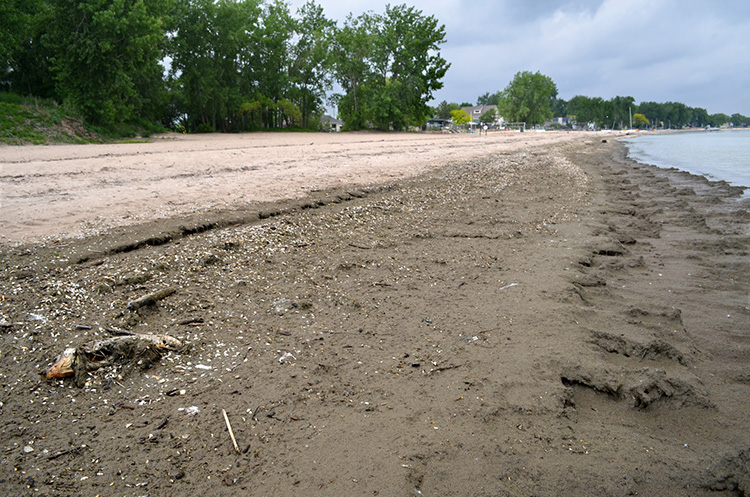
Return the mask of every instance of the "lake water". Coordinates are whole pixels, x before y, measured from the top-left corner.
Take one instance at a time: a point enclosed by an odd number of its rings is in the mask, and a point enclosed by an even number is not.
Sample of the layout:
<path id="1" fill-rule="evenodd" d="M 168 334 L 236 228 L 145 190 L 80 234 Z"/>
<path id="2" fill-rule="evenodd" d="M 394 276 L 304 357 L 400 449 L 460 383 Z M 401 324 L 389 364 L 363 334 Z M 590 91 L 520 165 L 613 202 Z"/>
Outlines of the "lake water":
<path id="1" fill-rule="evenodd" d="M 623 139 L 629 150 L 629 157 L 639 162 L 666 168 L 672 167 L 714 180 L 723 180 L 733 185 L 750 188 L 750 130 L 733 130 L 684 132 L 668 134 L 655 134 Z"/>

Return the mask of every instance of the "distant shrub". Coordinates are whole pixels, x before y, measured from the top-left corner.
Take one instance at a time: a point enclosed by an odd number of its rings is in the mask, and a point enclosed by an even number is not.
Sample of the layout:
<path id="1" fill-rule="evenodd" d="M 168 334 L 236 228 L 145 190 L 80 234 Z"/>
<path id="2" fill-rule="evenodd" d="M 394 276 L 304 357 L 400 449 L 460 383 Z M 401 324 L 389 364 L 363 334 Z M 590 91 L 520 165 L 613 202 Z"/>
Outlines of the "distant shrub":
<path id="1" fill-rule="evenodd" d="M 195 132 L 196 133 L 212 133 L 213 129 L 211 125 L 206 123 L 201 123 L 196 127 Z"/>

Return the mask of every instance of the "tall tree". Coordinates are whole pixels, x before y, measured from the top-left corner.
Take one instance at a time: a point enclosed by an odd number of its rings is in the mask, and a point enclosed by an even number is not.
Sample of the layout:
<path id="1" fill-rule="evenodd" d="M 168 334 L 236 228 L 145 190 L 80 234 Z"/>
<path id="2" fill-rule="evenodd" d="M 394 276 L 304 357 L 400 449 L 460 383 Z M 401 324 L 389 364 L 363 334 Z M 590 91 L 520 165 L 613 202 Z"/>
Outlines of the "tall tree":
<path id="1" fill-rule="evenodd" d="M 176 28 L 172 41 L 171 51 L 172 61 L 171 69 L 176 89 L 180 92 L 183 111 L 188 117 L 188 127 L 194 129 L 201 125 L 217 130 L 231 130 L 241 119 L 241 104 L 247 100 L 246 94 L 256 89 L 250 87 L 251 75 L 242 73 L 242 67 L 255 62 L 251 58 L 258 51 L 252 50 L 260 38 L 259 27 L 261 13 L 260 0 L 180 0 Z"/>
<path id="2" fill-rule="evenodd" d="M 547 118 L 552 117 L 550 102 L 557 94 L 557 88 L 552 79 L 538 72 L 534 73 L 524 71 L 516 74 L 514 78 L 502 92 L 501 113 L 507 121 L 525 122 L 527 126 L 544 123 Z"/>
<path id="3" fill-rule="evenodd" d="M 43 43 L 48 27 L 55 22 L 50 3 L 42 0 L 0 0 L 0 88 L 17 93 L 48 98 L 56 97 L 54 77 L 52 71 L 52 57 L 48 46 Z"/>
<path id="4" fill-rule="evenodd" d="M 369 13 L 365 13 L 355 18 L 350 14 L 345 21 L 344 26 L 336 31 L 334 44 L 332 52 L 334 73 L 337 80 L 344 90 L 344 94 L 337 97 L 339 114 L 345 121 L 345 129 L 360 129 L 367 126 L 367 119 L 366 108 L 367 104 L 366 91 L 366 82 L 371 71 L 370 60 L 373 49 L 373 28 L 375 21 Z"/>
<path id="5" fill-rule="evenodd" d="M 616 96 L 608 102 L 608 123 L 611 123 L 613 128 L 623 129 L 629 127 L 632 114 L 635 111 L 634 98 L 629 96 L 626 97 Z"/>
<path id="6" fill-rule="evenodd" d="M 52 0 L 55 23 L 50 27 L 48 42 L 54 56 L 53 65 L 60 95 L 78 108 L 91 123 L 110 126 L 145 116 L 162 104 L 157 101 L 163 82 L 163 71 L 160 65 L 163 55 L 165 25 L 172 10 L 172 0 Z"/>
<path id="7" fill-rule="evenodd" d="M 22 10 L 22 3 L 18 0 L 0 0 L 0 69 L 4 69 L 13 65 L 13 57 L 17 46 L 25 41 L 29 36 L 27 32 L 29 24 L 28 14 Z"/>
<path id="8" fill-rule="evenodd" d="M 484 94 L 479 96 L 477 100 L 477 105 L 499 105 L 502 95 L 500 91 L 492 94 L 488 92 Z"/>
<path id="9" fill-rule="evenodd" d="M 33 16 L 39 8 L 37 0 L 0 0 L 0 76 L 4 76 L 6 72 L 14 67 L 19 48 L 30 41 L 33 36 Z"/>
<path id="10" fill-rule="evenodd" d="M 294 28 L 293 20 L 290 14 L 288 5 L 283 0 L 275 0 L 265 7 L 262 19 L 261 34 L 257 61 L 259 69 L 256 74 L 259 93 L 275 101 L 286 97 L 289 86 L 289 76 L 290 52 Z"/>
<path id="11" fill-rule="evenodd" d="M 385 14 L 364 13 L 355 19 L 350 15 L 341 29 L 337 33 L 334 52 L 334 74 L 346 93 L 339 98 L 339 113 L 348 129 L 358 129 L 371 126 L 381 129 L 401 130 L 411 125 L 419 125 L 430 115 L 430 109 L 427 105 L 434 91 L 442 87 L 442 79 L 450 65 L 439 55 L 439 48 L 445 37 L 445 26 L 439 25 L 435 16 L 425 16 L 420 10 L 402 5 L 392 7 L 387 4 Z"/>
<path id="12" fill-rule="evenodd" d="M 440 45 L 445 42 L 445 26 L 440 24 L 434 16 L 425 16 L 420 10 L 404 5 L 393 6 L 387 5 L 376 47 L 375 66 L 380 69 L 379 91 L 374 108 L 374 124 L 381 129 L 390 129 L 401 130 L 411 126 L 421 125 L 429 116 L 429 108 L 427 104 L 435 91 L 443 87 L 442 80 L 450 65 L 439 54 Z"/>
<path id="13" fill-rule="evenodd" d="M 709 117 L 709 124 L 714 127 L 720 127 L 725 125 L 729 123 L 731 119 L 727 114 L 721 113 L 711 114 Z"/>
<path id="14" fill-rule="evenodd" d="M 451 111 L 462 108 L 456 103 L 449 103 L 444 100 L 439 103 L 435 110 L 435 117 L 441 118 L 443 119 L 447 119 L 451 118 Z"/>
<path id="15" fill-rule="evenodd" d="M 644 115 L 650 122 L 652 126 L 657 127 L 661 127 L 664 120 L 662 115 L 661 108 L 661 104 L 654 102 L 641 102 L 638 106 L 638 112 Z"/>
<path id="16" fill-rule="evenodd" d="M 297 42 L 292 48 L 292 57 L 290 75 L 295 88 L 294 97 L 298 104 L 301 114 L 301 126 L 305 128 L 310 127 L 312 116 L 319 112 L 323 105 L 326 95 L 326 91 L 330 89 L 332 84 L 329 68 L 330 64 L 329 52 L 333 37 L 335 22 L 325 17 L 322 7 L 310 0 L 298 10 L 299 19 L 295 23 L 295 30 L 297 34 Z"/>
<path id="17" fill-rule="evenodd" d="M 592 124 L 598 127 L 603 127 L 612 125 L 612 119 L 613 115 L 611 101 L 606 101 L 600 97 L 589 97 L 578 95 L 569 100 L 567 104 L 567 115 L 575 116 L 576 123 L 585 124 Z"/>
<path id="18" fill-rule="evenodd" d="M 750 118 L 749 118 L 738 113 L 734 113 L 736 114 L 732 114 L 731 119 L 732 124 L 736 127 L 747 127 L 750 123 Z"/>
<path id="19" fill-rule="evenodd" d="M 691 117 L 690 121 L 690 125 L 696 127 L 705 127 L 709 120 L 709 116 L 706 110 L 702 108 L 693 108 Z"/>
<path id="20" fill-rule="evenodd" d="M 553 116 L 563 117 L 568 115 L 567 106 L 567 102 L 563 99 L 558 98 L 554 97 L 551 102 L 551 109 Z"/>

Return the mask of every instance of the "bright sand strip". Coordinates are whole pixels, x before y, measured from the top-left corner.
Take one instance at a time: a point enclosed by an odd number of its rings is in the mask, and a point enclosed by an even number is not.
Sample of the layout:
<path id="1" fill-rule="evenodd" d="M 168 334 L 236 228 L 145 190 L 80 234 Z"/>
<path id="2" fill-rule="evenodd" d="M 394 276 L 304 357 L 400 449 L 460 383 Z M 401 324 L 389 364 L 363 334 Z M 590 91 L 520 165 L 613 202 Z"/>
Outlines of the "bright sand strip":
<path id="1" fill-rule="evenodd" d="M 35 242 L 48 237 L 66 237 L 93 234 L 108 228 L 220 208 L 245 207 L 253 203 L 303 197 L 311 192 L 335 186 L 368 184 L 410 177 L 440 166 L 482 156 L 565 141 L 596 138 L 600 134 L 584 132 L 498 132 L 487 135 L 465 134 L 379 133 L 364 132 L 331 134 L 313 133 L 279 133 L 170 135 L 158 138 L 149 143 L 94 145 L 0 147 L 1 243 Z"/>

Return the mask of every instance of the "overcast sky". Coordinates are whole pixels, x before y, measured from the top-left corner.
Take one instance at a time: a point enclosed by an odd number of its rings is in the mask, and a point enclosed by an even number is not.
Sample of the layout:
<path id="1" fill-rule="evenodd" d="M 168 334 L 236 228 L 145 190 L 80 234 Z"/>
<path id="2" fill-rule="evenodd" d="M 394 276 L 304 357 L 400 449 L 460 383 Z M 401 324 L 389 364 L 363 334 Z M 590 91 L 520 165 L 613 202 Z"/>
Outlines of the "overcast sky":
<path id="1" fill-rule="evenodd" d="M 435 17 L 446 26 L 446 41 L 440 53 L 452 65 L 444 79 L 444 88 L 435 93 L 433 105 L 441 101 L 474 103 L 480 94 L 502 90 L 518 71 L 542 72 L 556 83 L 560 98 L 568 100 L 577 94 L 607 99 L 617 96 L 633 96 L 638 103 L 646 101 L 677 101 L 715 113 L 750 115 L 750 0 L 419 0 L 382 2 L 370 0 L 316 0 L 328 17 L 342 25 L 348 13 L 356 15 L 369 10 L 383 14 L 386 4 L 407 4 Z M 288 0 L 293 12 L 306 0 Z"/>

